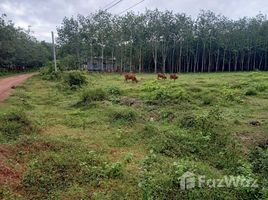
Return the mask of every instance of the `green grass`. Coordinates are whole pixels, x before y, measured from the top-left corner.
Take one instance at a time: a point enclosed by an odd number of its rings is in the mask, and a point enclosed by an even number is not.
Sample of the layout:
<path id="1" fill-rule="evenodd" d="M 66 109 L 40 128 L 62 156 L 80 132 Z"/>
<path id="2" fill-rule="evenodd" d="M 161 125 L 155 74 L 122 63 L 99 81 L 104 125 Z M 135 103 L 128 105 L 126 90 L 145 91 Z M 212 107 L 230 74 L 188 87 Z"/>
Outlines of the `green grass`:
<path id="1" fill-rule="evenodd" d="M 154 74 L 137 74 L 139 84 L 125 83 L 123 77 L 117 74 L 83 74 L 86 78 L 85 84 L 75 90 L 67 86 L 65 80 L 47 81 L 38 76 L 31 78 L 22 86 L 17 87 L 9 99 L 0 105 L 0 165 L 6 167 L 9 173 L 0 170 L 0 199 L 193 199 L 267 199 L 267 191 L 261 187 L 257 189 L 231 188 L 218 188 L 214 190 L 207 188 L 198 188 L 186 191 L 180 190 L 178 178 L 187 171 L 213 178 L 221 178 L 227 175 L 242 175 L 248 177 L 258 178 L 261 184 L 267 182 L 267 167 L 268 109 L 268 73 L 262 72 L 245 73 L 182 74 L 176 82 L 168 80 L 157 80 Z M 247 123 L 251 120 L 259 120 L 262 126 L 253 126 Z M 10 177 L 2 184 L 1 177 Z"/>

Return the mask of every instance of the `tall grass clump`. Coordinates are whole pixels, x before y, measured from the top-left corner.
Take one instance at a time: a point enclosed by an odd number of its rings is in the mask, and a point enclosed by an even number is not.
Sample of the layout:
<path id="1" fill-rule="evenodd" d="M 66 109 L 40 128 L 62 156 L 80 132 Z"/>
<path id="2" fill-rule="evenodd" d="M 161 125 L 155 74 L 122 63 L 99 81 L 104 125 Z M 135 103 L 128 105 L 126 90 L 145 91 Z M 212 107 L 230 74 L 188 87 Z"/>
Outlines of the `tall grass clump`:
<path id="1" fill-rule="evenodd" d="M 24 112 L 20 110 L 14 110 L 0 117 L 0 134 L 1 134 L 3 139 L 8 141 L 10 140 L 14 140 L 18 139 L 21 135 L 28 134 L 32 133 L 36 131 L 36 128 L 28 118 Z"/>
<path id="2" fill-rule="evenodd" d="M 79 106 L 87 106 L 93 103 L 98 101 L 102 101 L 106 99 L 107 99 L 107 94 L 103 89 L 99 88 L 94 88 L 96 89 L 85 89 L 82 93 L 80 100 L 77 104 Z"/>
<path id="3" fill-rule="evenodd" d="M 60 68 L 58 67 L 57 73 L 56 71 L 55 73 L 54 64 L 55 63 L 49 62 L 48 62 L 46 66 L 41 68 L 40 71 L 40 75 L 43 80 L 58 81 L 62 79 L 62 72 Z M 59 66 L 59 62 L 57 62 L 57 66 Z"/>
<path id="4" fill-rule="evenodd" d="M 111 122 L 128 123 L 135 122 L 137 118 L 137 114 L 133 109 L 127 108 L 129 109 L 124 109 L 120 108 L 120 109 L 115 110 L 109 113 Z"/>
<path id="5" fill-rule="evenodd" d="M 73 72 L 66 73 L 68 74 L 64 77 L 64 81 L 68 87 L 72 90 L 75 90 L 82 87 L 83 85 L 87 84 L 87 80 L 86 76 L 82 73 L 77 71 L 73 71 Z"/>

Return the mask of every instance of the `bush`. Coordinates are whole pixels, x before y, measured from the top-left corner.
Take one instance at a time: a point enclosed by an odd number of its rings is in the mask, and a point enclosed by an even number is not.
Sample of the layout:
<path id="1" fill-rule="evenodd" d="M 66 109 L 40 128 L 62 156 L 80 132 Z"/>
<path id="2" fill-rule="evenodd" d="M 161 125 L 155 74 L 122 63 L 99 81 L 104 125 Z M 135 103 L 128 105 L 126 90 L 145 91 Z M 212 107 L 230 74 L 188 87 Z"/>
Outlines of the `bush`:
<path id="1" fill-rule="evenodd" d="M 205 113 L 201 115 L 194 115 L 193 113 L 189 113 L 182 117 L 180 121 L 180 127 L 183 128 L 192 128 L 196 130 L 201 130 L 199 131 L 207 132 L 214 131 L 214 130 L 219 124 L 219 120 L 220 122 L 223 118 L 221 113 L 218 107 L 216 107 L 212 109 L 207 113 Z"/>
<path id="2" fill-rule="evenodd" d="M 131 109 L 119 109 L 110 113 L 110 118 L 113 123 L 115 121 L 125 123 L 130 123 L 136 121 L 137 115 L 135 111 Z"/>
<path id="3" fill-rule="evenodd" d="M 77 105 L 85 106 L 89 105 L 94 102 L 97 101 L 102 101 L 106 99 L 107 98 L 107 94 L 106 93 L 103 89 L 99 88 L 95 89 L 88 89 L 84 91 L 83 92 L 81 98 L 81 99 L 78 103 Z"/>
<path id="4" fill-rule="evenodd" d="M 107 88 L 107 90 L 108 94 L 112 95 L 117 96 L 122 94 L 121 90 L 117 87 L 115 86 L 111 86 Z"/>
<path id="5" fill-rule="evenodd" d="M 225 86 L 222 90 L 223 96 L 224 96 L 226 100 L 231 102 L 233 101 L 240 102 L 241 100 L 241 99 L 240 95 L 236 89 L 233 89 L 226 87 Z"/>
<path id="6" fill-rule="evenodd" d="M 255 86 L 255 90 L 259 92 L 263 92 L 267 90 L 268 89 L 268 85 L 266 84 L 256 84 Z"/>
<path id="7" fill-rule="evenodd" d="M 18 139 L 21 135 L 25 134 L 29 134 L 35 131 L 36 130 L 31 121 L 27 118 L 25 113 L 21 111 L 13 111 L 9 113 L 4 115 L 0 118 L 0 134 L 4 135 L 2 137 L 9 141 L 10 140 L 14 140 Z"/>
<path id="8" fill-rule="evenodd" d="M 152 81 L 145 84 L 143 91 L 144 91 L 148 92 L 145 97 L 149 104 L 150 103 L 164 103 L 170 101 L 174 101 L 183 100 L 187 99 L 187 97 L 184 90 L 176 88 L 177 87 L 172 87 L 172 85 L 166 86 L 160 85 L 159 82 Z"/>
<path id="9" fill-rule="evenodd" d="M 122 171 L 123 167 L 122 163 L 118 162 L 114 162 L 116 163 L 107 164 L 105 168 L 106 168 L 106 175 L 111 178 L 116 178 L 121 177 L 123 176 L 123 172 Z"/>
<path id="10" fill-rule="evenodd" d="M 201 100 L 203 105 L 209 105 L 213 104 L 213 102 L 215 98 L 215 97 L 212 96 L 208 94 L 202 94 L 201 96 Z"/>
<path id="11" fill-rule="evenodd" d="M 250 88 L 246 90 L 245 95 L 248 96 L 253 96 L 257 95 L 257 92 L 255 88 Z"/>
<path id="12" fill-rule="evenodd" d="M 78 69 L 77 64 L 77 62 L 75 56 L 69 55 L 66 56 L 62 59 L 60 63 L 60 67 L 65 70 L 67 70 Z"/>
<path id="13" fill-rule="evenodd" d="M 71 72 L 67 74 L 68 75 L 64 77 L 65 82 L 70 89 L 76 89 L 80 88 L 87 83 L 87 81 L 86 77 L 83 73 L 76 71 L 72 72 Z"/>
<path id="14" fill-rule="evenodd" d="M 50 64 L 47 65 L 47 66 L 40 69 L 40 75 L 43 80 L 51 80 L 56 81 L 57 79 L 57 81 L 61 80 L 62 76 L 62 72 L 59 70 L 56 72 L 55 73 L 54 67 Z"/>

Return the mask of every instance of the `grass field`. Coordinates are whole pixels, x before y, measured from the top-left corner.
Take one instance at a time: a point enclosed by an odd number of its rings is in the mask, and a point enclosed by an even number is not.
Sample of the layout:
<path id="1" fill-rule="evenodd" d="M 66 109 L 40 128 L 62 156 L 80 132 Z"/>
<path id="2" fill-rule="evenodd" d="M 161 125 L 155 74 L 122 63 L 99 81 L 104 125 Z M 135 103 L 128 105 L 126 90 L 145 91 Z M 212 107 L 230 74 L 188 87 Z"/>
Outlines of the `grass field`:
<path id="1" fill-rule="evenodd" d="M 39 76 L 31 78 L 22 86 L 17 87 L 12 96 L 0 106 L 0 199 L 263 199 L 268 198 L 267 186 L 268 174 L 268 139 L 268 73 L 262 72 L 245 73 L 181 74 L 178 81 L 164 80 L 156 80 L 156 75 L 146 74 L 138 75 L 139 83 L 125 83 L 122 76 L 115 74 L 85 74 L 88 83 L 79 88 L 69 88 L 63 80 L 53 81 L 44 80 Z M 187 171 L 210 178 L 220 178 L 229 175 L 258 179 L 259 188 L 210 188 L 206 186 L 189 190 L 181 190 L 179 178 Z"/>

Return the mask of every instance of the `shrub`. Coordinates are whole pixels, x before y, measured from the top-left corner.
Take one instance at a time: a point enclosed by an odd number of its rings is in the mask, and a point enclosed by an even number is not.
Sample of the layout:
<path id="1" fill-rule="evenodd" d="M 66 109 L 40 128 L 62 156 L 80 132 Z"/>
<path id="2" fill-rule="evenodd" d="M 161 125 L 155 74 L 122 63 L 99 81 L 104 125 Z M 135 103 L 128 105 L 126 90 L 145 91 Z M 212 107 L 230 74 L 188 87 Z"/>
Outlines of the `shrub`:
<path id="1" fill-rule="evenodd" d="M 255 87 L 256 91 L 261 92 L 263 92 L 267 90 L 268 89 L 268 85 L 266 84 L 256 84 Z"/>
<path id="2" fill-rule="evenodd" d="M 78 105 L 85 106 L 89 105 L 94 102 L 97 101 L 102 101 L 106 99 L 107 98 L 107 94 L 106 93 L 103 89 L 99 88 L 95 89 L 88 89 L 84 91 L 83 92 L 81 96 L 81 100 L 76 104 Z"/>
<path id="3" fill-rule="evenodd" d="M 121 90 L 117 87 L 115 86 L 111 86 L 107 88 L 107 90 L 108 94 L 112 95 L 117 96 L 122 94 Z"/>
<path id="4" fill-rule="evenodd" d="M 134 110 L 130 109 L 119 109 L 110 113 L 110 118 L 113 123 L 115 121 L 125 123 L 130 123 L 136 121 L 137 115 L 137 114 Z"/>
<path id="5" fill-rule="evenodd" d="M 186 115 L 180 119 L 180 127 L 183 128 L 191 128 L 202 131 L 207 132 L 214 131 L 214 127 L 215 129 L 219 124 L 219 123 L 223 118 L 223 117 L 218 107 L 214 107 L 216 108 L 212 108 L 208 113 L 206 113 L 199 115 L 195 115 L 192 113 L 186 113 Z"/>
<path id="6" fill-rule="evenodd" d="M 161 86 L 159 82 L 155 80 L 151 81 L 149 81 L 145 83 L 142 89 L 142 91 L 148 92 L 152 92 L 161 88 Z"/>
<path id="7" fill-rule="evenodd" d="M 215 97 L 212 96 L 208 94 L 202 94 L 201 96 L 201 100 L 203 105 L 209 105 L 213 104 Z"/>
<path id="8" fill-rule="evenodd" d="M 122 163 L 118 162 L 113 163 L 109 164 L 108 164 L 105 166 L 106 170 L 106 175 L 111 178 L 116 178 L 121 177 L 123 176 L 123 172 L 122 171 L 123 167 Z"/>
<path id="9" fill-rule="evenodd" d="M 222 90 L 223 96 L 224 96 L 226 100 L 231 102 L 233 101 L 240 102 L 240 95 L 237 91 L 236 89 L 232 89 L 227 87 L 224 87 Z"/>
<path id="10" fill-rule="evenodd" d="M 80 72 L 76 71 L 72 72 L 71 72 L 66 75 L 64 79 L 65 81 L 65 82 L 70 89 L 75 89 L 80 88 L 87 83 L 86 77 Z"/>
<path id="11" fill-rule="evenodd" d="M 257 147 L 259 148 L 257 148 L 250 152 L 249 157 L 249 159 L 252 164 L 253 168 L 253 172 L 261 174 L 265 177 L 268 178 L 268 149 L 264 149 Z"/>
<path id="12" fill-rule="evenodd" d="M 27 118 L 25 113 L 22 111 L 13 111 L 9 113 L 4 115 L 0 118 L 1 123 L 0 124 L 0 133 L 2 133 L 3 137 L 7 139 L 8 140 L 15 140 L 19 138 L 21 134 L 29 134 L 35 131 L 36 130 L 31 121 Z"/>
<path id="13" fill-rule="evenodd" d="M 40 75 L 43 80 L 51 80 L 56 81 L 57 79 L 57 81 L 61 80 L 62 76 L 62 73 L 59 69 L 56 73 L 53 67 L 51 66 L 53 65 L 49 65 L 40 69 Z"/>
<path id="14" fill-rule="evenodd" d="M 257 95 L 257 92 L 255 88 L 250 88 L 246 90 L 245 95 L 248 96 L 253 96 Z"/>

